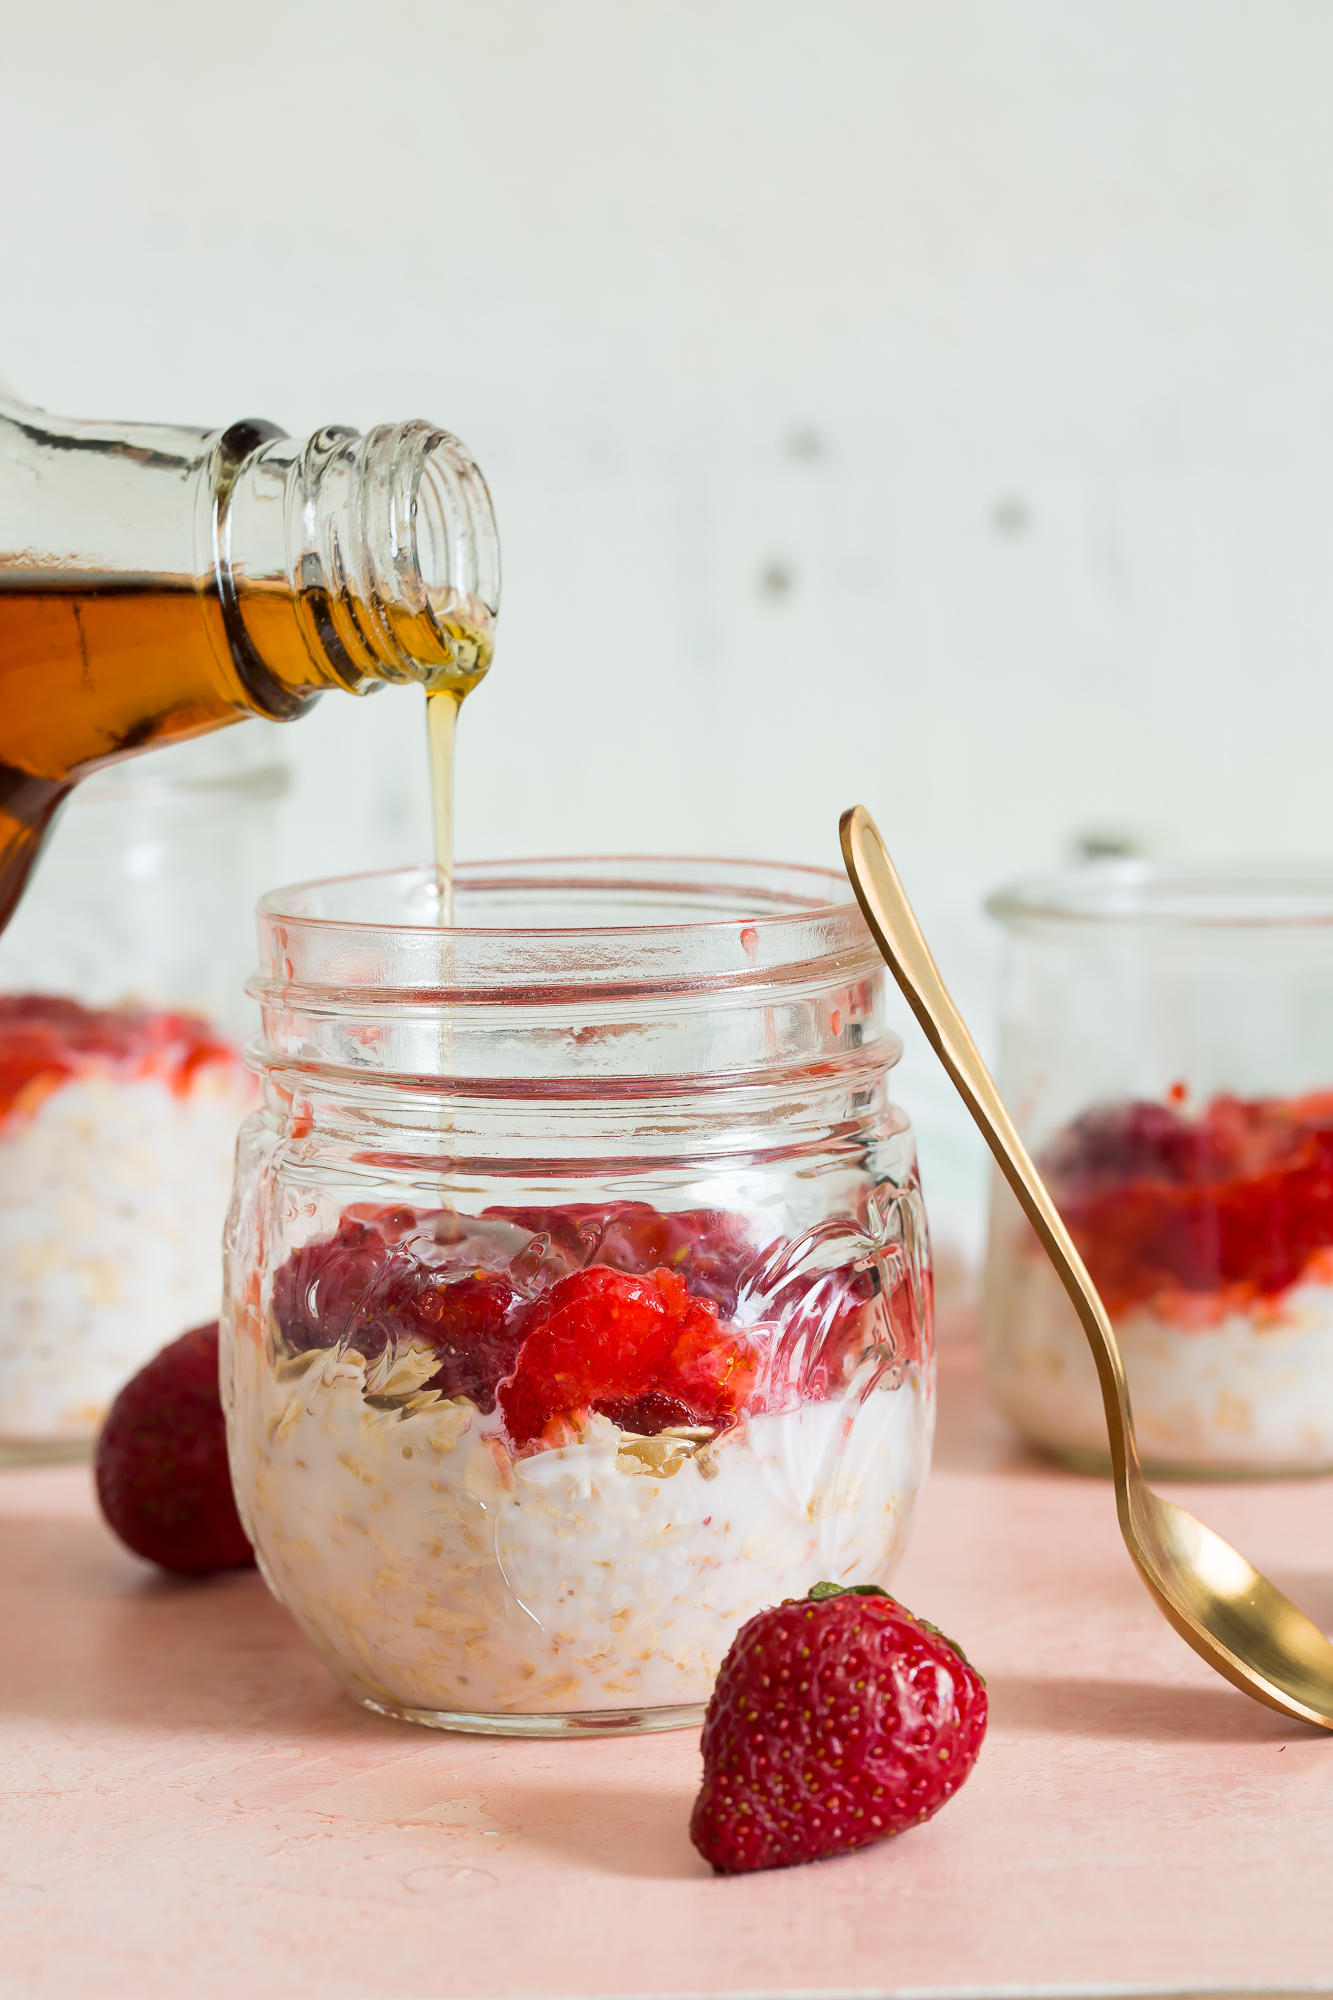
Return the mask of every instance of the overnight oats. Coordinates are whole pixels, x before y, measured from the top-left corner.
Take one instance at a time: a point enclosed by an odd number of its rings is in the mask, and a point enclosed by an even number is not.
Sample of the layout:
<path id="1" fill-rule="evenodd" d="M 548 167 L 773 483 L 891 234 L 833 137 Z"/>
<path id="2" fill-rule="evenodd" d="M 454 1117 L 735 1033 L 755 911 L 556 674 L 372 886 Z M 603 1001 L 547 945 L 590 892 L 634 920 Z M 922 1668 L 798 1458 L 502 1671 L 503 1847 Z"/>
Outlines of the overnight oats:
<path id="1" fill-rule="evenodd" d="M 245 744 L 240 731 L 160 751 L 87 777 L 64 807 L 23 902 L 0 937 L 0 1458 L 42 1459 L 86 1454 L 117 1391 L 153 1354 L 189 1328 L 218 1317 L 222 1243 L 238 1127 L 258 1101 L 259 1089 L 241 1054 L 246 1019 L 241 988 L 250 963 L 254 897 L 271 873 L 272 807 L 284 784 L 260 736 Z"/>
<path id="2" fill-rule="evenodd" d="M 996 899 L 1013 935 L 1003 1083 L 1058 1207 L 1111 1316 L 1123 1356 L 1143 1461 L 1155 1470 L 1217 1475 L 1324 1470 L 1333 1464 L 1333 933 L 1333 891 L 1317 877 L 1251 870 L 1241 877 L 1160 875 L 1141 866 L 1095 871 Z M 1081 1463 L 1105 1463 L 1105 1425 L 1097 1379 L 1082 1331 L 1060 1283 L 1007 1189 L 996 1186 L 983 1316 L 987 1379 L 997 1402 L 1032 1441 Z"/>
<path id="3" fill-rule="evenodd" d="M 256 1087 L 237 1050 L 194 1016 L 143 1008 L 90 1009 L 66 997 L 0 995 L 0 1449 L 20 1454 L 86 1449 L 118 1387 L 155 1351 L 185 1328 L 216 1315 L 219 1290 L 219 1243 L 238 1125 L 256 1101 Z"/>
<path id="4" fill-rule="evenodd" d="M 902 1553 L 934 1426 L 929 1255 L 910 1130 L 886 1091 L 898 1045 L 883 1021 L 882 965 L 840 877 L 817 870 L 630 862 L 521 865 L 459 870 L 457 931 L 431 929 L 429 870 L 282 891 L 261 905 L 264 1109 L 244 1129 L 228 1243 L 223 1378 L 237 1496 L 267 1580 L 345 1687 L 373 1708 L 443 1726 L 527 1733 L 668 1726 L 697 1718 L 736 1629 L 757 1610 L 820 1581 L 886 1583 Z"/>

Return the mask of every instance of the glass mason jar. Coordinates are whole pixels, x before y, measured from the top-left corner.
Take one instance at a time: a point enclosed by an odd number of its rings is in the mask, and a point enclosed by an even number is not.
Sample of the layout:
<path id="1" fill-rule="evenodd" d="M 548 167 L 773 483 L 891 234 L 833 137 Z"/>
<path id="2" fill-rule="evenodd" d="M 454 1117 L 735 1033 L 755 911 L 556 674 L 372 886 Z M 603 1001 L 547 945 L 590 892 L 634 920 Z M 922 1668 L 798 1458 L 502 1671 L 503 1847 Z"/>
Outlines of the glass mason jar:
<path id="1" fill-rule="evenodd" d="M 74 784 L 109 763 L 253 716 L 290 721 L 328 687 L 364 694 L 387 682 L 411 682 L 460 699 L 488 669 L 499 591 L 498 547 L 490 501 L 480 472 L 458 440 L 424 421 L 380 426 L 364 435 L 331 426 L 300 442 L 263 420 L 247 420 L 219 430 L 53 418 L 0 389 L 0 929 L 9 918 L 55 815 Z"/>
<path id="2" fill-rule="evenodd" d="M 92 777 L 71 802 L 37 872 L 33 890 L 0 940 L 0 1460 L 85 1454 L 117 1389 L 160 1347 L 189 1327 L 218 1317 L 221 1287 L 220 1240 L 228 1202 L 237 1129 L 259 1096 L 239 1046 L 247 1026 L 241 988 L 251 955 L 253 897 L 272 876 L 275 802 L 286 780 L 259 737 L 189 745 Z"/>
<path id="3" fill-rule="evenodd" d="M 719 862 L 614 860 L 472 865 L 458 871 L 459 929 L 436 928 L 439 882 L 423 868 L 275 892 L 260 903 L 261 1109 L 243 1129 L 227 1237 L 222 1372 L 234 1485 L 265 1576 L 343 1686 L 372 1709 L 435 1726 L 522 1735 L 664 1727 L 697 1721 L 731 1637 L 752 1612 L 823 1579 L 885 1583 L 897 1565 L 929 1454 L 934 1410 L 930 1260 L 909 1124 L 886 1088 L 901 1047 L 883 1018 L 883 967 L 841 876 L 820 870 Z"/>
<path id="4" fill-rule="evenodd" d="M 1333 873 L 1301 868 L 1166 869 L 1132 861 L 1099 865 L 996 895 L 987 907 L 1008 931 L 999 1083 L 1110 1313 L 1122 1348 L 1142 1458 L 1156 1472 L 1216 1476 L 1325 1470 L 1333 1466 Z M 1064 1291 L 1005 1185 L 995 1176 L 982 1318 L 986 1376 L 995 1399 L 1028 1439 L 1080 1465 L 1106 1464 L 1105 1426 L 1092 1358 Z"/>

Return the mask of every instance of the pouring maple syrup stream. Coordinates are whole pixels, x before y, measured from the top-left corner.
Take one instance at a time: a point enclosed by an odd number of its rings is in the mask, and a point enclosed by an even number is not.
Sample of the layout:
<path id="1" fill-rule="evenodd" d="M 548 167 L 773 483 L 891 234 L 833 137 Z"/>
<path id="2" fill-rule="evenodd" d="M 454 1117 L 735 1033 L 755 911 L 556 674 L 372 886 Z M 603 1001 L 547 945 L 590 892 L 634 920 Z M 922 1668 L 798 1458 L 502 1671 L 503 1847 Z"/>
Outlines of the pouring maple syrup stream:
<path id="1" fill-rule="evenodd" d="M 453 807 L 455 740 L 461 698 L 446 690 L 428 693 L 426 705 L 428 744 L 431 774 L 435 861 L 439 877 L 439 922 L 442 927 L 452 927 L 454 922 L 453 847 Z"/>
<path id="2" fill-rule="evenodd" d="M 488 671 L 492 655 L 492 635 L 467 628 L 455 619 L 449 622 L 454 644 L 454 664 L 426 682 L 427 737 L 431 779 L 435 862 L 439 879 L 438 924 L 449 929 L 454 924 L 453 823 L 456 733 L 461 703 Z"/>
<path id="3" fill-rule="evenodd" d="M 427 740 L 431 777 L 434 853 L 438 880 L 437 925 L 448 930 L 454 925 L 453 824 L 456 732 L 462 702 L 488 670 L 491 658 L 490 633 L 459 632 L 456 637 L 454 668 L 426 687 Z M 453 1074 L 453 1031 L 447 1020 L 440 1024 L 440 1069 L 444 1078 Z M 442 1130 L 449 1130 L 448 1108 L 442 1108 Z"/>

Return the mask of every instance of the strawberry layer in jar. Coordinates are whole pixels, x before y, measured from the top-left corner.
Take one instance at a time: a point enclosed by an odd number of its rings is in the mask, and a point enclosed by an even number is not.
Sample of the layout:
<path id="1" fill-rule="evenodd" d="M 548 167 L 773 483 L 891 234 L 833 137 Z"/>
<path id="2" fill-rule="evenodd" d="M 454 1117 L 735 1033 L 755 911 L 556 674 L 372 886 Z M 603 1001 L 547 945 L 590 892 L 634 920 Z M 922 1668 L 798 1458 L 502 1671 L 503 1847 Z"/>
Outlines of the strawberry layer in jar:
<path id="1" fill-rule="evenodd" d="M 0 1446 L 20 1454 L 86 1447 L 119 1386 L 167 1341 L 217 1311 L 221 1236 L 238 1125 L 256 1101 L 256 1086 L 235 1048 L 192 1015 L 132 1007 L 92 1010 L 71 999 L 26 993 L 0 996 Z"/>
<path id="2" fill-rule="evenodd" d="M 238 1125 L 258 1101 L 258 1086 L 239 1054 L 246 1023 L 243 983 L 252 955 L 254 899 L 271 874 L 272 808 L 285 782 L 257 725 L 116 763 L 83 778 L 62 810 L 25 897 L 0 937 L 0 1314 L 0 1456 L 36 1459 L 85 1453 L 117 1391 L 158 1348 L 219 1313 L 222 1245 Z"/>
<path id="3" fill-rule="evenodd" d="M 279 893 L 260 913 L 267 1103 L 243 1134 L 228 1249 L 223 1385 L 238 1498 L 267 1579 L 349 1692 L 376 1709 L 441 1726 L 524 1734 L 653 1728 L 696 1721 L 732 1637 L 753 1611 L 822 1580 L 885 1583 L 899 1560 L 930 1450 L 934 1411 L 929 1259 L 910 1131 L 885 1088 L 898 1045 L 883 1023 L 880 961 L 839 878 L 815 871 L 625 861 L 460 870 L 458 931 L 428 927 L 433 881 L 423 870 Z"/>
<path id="4" fill-rule="evenodd" d="M 1333 889 L 1318 874 L 1256 869 L 1237 874 L 1163 874 L 1138 866 L 1098 870 L 996 899 L 1012 933 L 1003 1078 L 1052 1193 L 1111 1316 L 1124 1359 L 1142 1458 L 1156 1471 L 1218 1476 L 1323 1470 L 1333 1465 L 1333 1087 Z M 1081 1463 L 1105 1463 L 1107 1431 L 1087 1344 L 1062 1287 L 1007 1190 L 996 1187 L 983 1315 L 987 1379 L 997 1402 L 1032 1441 Z M 1086 1108 L 1059 1118 L 1060 1108 L 1082 1098 Z"/>

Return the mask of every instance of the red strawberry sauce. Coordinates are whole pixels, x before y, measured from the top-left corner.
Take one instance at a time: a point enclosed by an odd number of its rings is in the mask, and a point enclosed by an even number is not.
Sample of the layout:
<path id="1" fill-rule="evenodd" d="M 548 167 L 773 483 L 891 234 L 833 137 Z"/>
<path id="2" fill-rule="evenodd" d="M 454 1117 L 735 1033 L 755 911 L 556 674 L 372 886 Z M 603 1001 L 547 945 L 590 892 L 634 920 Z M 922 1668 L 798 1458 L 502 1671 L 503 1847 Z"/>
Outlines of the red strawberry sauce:
<path id="1" fill-rule="evenodd" d="M 636 1434 L 652 1436 L 674 1427 L 728 1428 L 742 1413 L 835 1396 L 869 1349 L 896 1342 L 903 1362 L 922 1358 L 929 1330 L 912 1322 L 902 1342 L 907 1285 L 900 1286 L 886 1314 L 877 1300 L 875 1272 L 851 1262 L 840 1270 L 816 1269 L 807 1280 L 783 1279 L 771 1297 L 749 1300 L 744 1325 L 736 1322 L 749 1275 L 778 1267 L 777 1246 L 739 1217 L 708 1209 L 663 1215 L 643 1202 L 542 1208 L 496 1207 L 470 1218 L 448 1209 L 349 1207 L 334 1233 L 294 1251 L 275 1276 L 273 1312 L 281 1338 L 292 1351 L 340 1344 L 371 1359 L 393 1342 L 411 1339 L 436 1349 L 440 1365 L 426 1386 L 472 1400 L 484 1415 L 499 1407 L 510 1440 L 521 1449 L 560 1444 L 597 1412 Z"/>
<path id="2" fill-rule="evenodd" d="M 632 1429 L 644 1421 L 657 1433 L 673 1422 L 726 1428 L 757 1380 L 759 1351 L 743 1332 L 721 1325 L 715 1303 L 693 1299 L 680 1276 L 664 1267 L 640 1277 L 594 1264 L 564 1279 L 533 1314 L 512 1379 L 498 1390 L 508 1433 L 518 1445 L 533 1442 L 552 1424 L 593 1408 Z"/>
<path id="3" fill-rule="evenodd" d="M 39 994 L 0 995 L 0 1121 L 34 1110 L 44 1096 L 71 1077 L 91 1069 L 111 1069 L 128 1076 L 157 1075 L 181 1096 L 187 1093 L 200 1066 L 212 1062 L 237 1062 L 237 1052 L 202 1020 L 191 1015 L 132 1006 L 92 1010 L 69 998 Z"/>
<path id="4" fill-rule="evenodd" d="M 1091 1109 L 1067 1127 L 1044 1153 L 1042 1165 L 1057 1204 L 1109 1310 L 1118 1314 L 1151 1301 L 1156 1311 L 1183 1324 L 1205 1324 L 1223 1312 L 1274 1299 L 1303 1277 L 1333 1278 L 1333 1090 L 1287 1099 L 1215 1098 L 1195 1117 L 1175 1107 L 1184 1093 L 1173 1091 L 1168 1105 L 1139 1101 Z"/>

